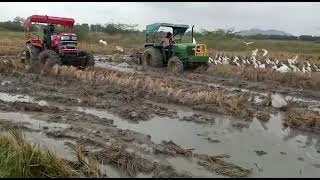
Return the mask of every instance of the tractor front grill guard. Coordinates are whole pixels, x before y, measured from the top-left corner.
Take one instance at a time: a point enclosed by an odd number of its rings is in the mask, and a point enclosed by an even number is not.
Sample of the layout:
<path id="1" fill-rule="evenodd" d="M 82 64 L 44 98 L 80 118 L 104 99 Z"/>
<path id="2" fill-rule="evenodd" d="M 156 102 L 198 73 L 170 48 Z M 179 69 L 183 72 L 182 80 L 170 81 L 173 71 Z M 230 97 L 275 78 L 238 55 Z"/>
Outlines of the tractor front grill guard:
<path id="1" fill-rule="evenodd" d="M 195 48 L 196 52 L 195 50 L 195 56 L 207 56 L 208 54 L 207 55 L 206 45 L 204 44 L 197 44 Z"/>

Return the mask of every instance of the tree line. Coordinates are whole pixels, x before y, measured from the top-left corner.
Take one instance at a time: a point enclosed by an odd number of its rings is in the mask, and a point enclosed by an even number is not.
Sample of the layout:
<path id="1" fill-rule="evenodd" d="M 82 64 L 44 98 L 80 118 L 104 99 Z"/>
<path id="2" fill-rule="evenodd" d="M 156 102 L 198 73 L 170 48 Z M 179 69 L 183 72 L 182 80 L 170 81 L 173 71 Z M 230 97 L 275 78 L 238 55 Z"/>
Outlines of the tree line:
<path id="1" fill-rule="evenodd" d="M 121 33 L 139 32 L 140 31 L 136 29 L 138 25 L 136 24 L 107 23 L 105 24 L 90 24 L 90 25 L 86 23 L 80 24 L 78 23 L 74 25 L 74 31 L 81 36 L 84 35 L 89 32 L 100 32 L 112 34 Z M 23 23 L 25 19 L 21 17 L 15 17 L 12 21 L 8 21 L 0 22 L 0 29 L 3 30 L 15 31 L 22 32 L 24 31 L 23 24 Z M 31 31 L 36 31 L 38 30 L 37 25 L 33 24 L 32 26 L 31 24 Z M 58 31 L 62 31 L 63 27 L 56 26 L 56 30 Z"/>
<path id="2" fill-rule="evenodd" d="M 254 39 L 264 39 L 281 40 L 294 40 L 307 41 L 320 42 L 320 36 L 303 35 L 297 36 L 278 35 L 267 35 L 257 34 L 259 35 L 250 36 L 246 36 L 247 38 Z"/>
<path id="3" fill-rule="evenodd" d="M 200 31 L 193 32 L 196 37 L 204 37 L 214 39 L 232 38 L 249 39 L 255 39 L 260 40 L 258 39 L 285 40 L 292 40 L 309 41 L 320 42 L 320 36 L 302 35 L 298 36 L 276 35 L 261 35 L 261 34 L 250 36 L 242 36 L 238 34 L 232 29 L 224 30 L 226 29 L 219 29 L 210 31 L 203 29 Z M 79 37 L 84 38 L 88 35 L 89 32 L 98 32 L 111 34 L 128 33 L 135 33 L 139 32 L 141 33 L 145 32 L 137 29 L 138 25 L 136 24 L 107 23 L 105 24 L 90 24 L 86 23 L 80 24 L 78 23 L 74 25 L 74 32 L 78 34 Z M 0 22 L 0 30 L 18 31 L 22 32 L 24 31 L 23 24 L 24 18 L 18 16 L 11 21 L 6 21 Z M 31 25 L 31 31 L 37 31 L 38 29 L 36 25 Z M 191 35 L 191 31 L 187 31 L 185 35 Z M 64 29 L 61 27 L 55 28 L 62 31 Z"/>

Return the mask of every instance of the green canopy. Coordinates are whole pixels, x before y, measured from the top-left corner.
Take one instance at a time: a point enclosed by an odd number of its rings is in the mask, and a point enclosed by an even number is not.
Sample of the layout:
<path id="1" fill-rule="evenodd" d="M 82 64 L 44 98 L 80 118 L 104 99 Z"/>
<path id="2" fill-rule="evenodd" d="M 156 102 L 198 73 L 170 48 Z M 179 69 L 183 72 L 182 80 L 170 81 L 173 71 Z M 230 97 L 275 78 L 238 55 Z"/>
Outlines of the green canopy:
<path id="1" fill-rule="evenodd" d="M 188 25 L 178 24 L 162 23 L 156 23 L 148 25 L 146 27 L 146 33 L 158 32 L 156 31 L 158 31 L 160 27 L 172 27 L 173 29 L 173 34 L 183 34 L 189 27 Z"/>

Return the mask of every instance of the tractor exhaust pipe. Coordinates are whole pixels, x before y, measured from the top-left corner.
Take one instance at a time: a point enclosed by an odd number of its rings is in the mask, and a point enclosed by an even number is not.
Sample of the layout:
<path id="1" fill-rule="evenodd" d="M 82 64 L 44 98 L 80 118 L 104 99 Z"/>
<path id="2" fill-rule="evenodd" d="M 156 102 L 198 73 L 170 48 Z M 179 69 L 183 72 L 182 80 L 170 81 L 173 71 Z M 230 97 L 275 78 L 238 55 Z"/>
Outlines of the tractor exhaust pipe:
<path id="1" fill-rule="evenodd" d="M 192 42 L 193 44 L 194 35 L 193 34 L 194 30 L 193 32 L 194 25 L 193 24 L 191 33 L 192 37 Z"/>

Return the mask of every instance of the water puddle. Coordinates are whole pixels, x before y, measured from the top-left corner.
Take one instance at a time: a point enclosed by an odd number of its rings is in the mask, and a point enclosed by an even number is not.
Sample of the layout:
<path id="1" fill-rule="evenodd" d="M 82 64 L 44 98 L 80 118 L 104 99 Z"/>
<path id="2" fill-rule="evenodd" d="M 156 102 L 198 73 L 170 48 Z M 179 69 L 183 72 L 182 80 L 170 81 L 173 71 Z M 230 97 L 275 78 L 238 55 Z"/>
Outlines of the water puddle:
<path id="1" fill-rule="evenodd" d="M 51 151 L 60 158 L 66 159 L 71 161 L 75 161 L 77 160 L 73 150 L 70 150 L 72 149 L 64 144 L 69 143 L 75 144 L 75 142 L 70 140 L 58 140 L 50 138 L 40 132 L 24 132 L 24 134 L 26 138 L 27 141 L 32 144 L 36 144 L 40 145 L 41 148 L 50 150 Z"/>
<path id="2" fill-rule="evenodd" d="M 2 80 L 1 85 L 4 86 L 11 83 L 11 81 L 3 81 Z"/>
<path id="3" fill-rule="evenodd" d="M 223 154 L 227 154 L 231 156 L 230 158 L 225 160 L 247 168 L 252 168 L 254 172 L 253 177 L 317 177 L 320 175 L 319 170 L 314 164 L 319 164 L 320 156 L 320 137 L 309 133 L 302 133 L 299 131 L 288 129 L 282 129 L 281 120 L 282 122 L 282 114 L 272 115 L 268 123 L 264 123 L 255 119 L 251 122 L 247 123 L 234 120 L 227 117 L 217 116 L 214 125 L 202 124 L 197 124 L 193 122 L 180 121 L 179 119 L 173 119 L 166 117 L 155 117 L 148 121 L 142 121 L 138 123 L 131 123 L 105 111 L 93 110 L 88 108 L 80 110 L 82 111 L 106 118 L 113 119 L 116 126 L 121 129 L 127 129 L 142 133 L 151 135 L 151 140 L 156 143 L 160 143 L 164 140 L 170 140 L 183 147 L 189 149 L 194 149 L 195 153 L 215 155 Z M 190 171 L 197 176 L 202 177 L 208 177 L 202 170 L 196 169 L 192 171 L 193 165 L 181 160 L 169 160 L 181 166 L 181 170 Z M 185 109 L 178 111 L 179 116 L 188 116 L 193 115 L 194 111 Z M 260 156 L 254 151 L 264 151 L 266 154 Z M 299 160 L 303 157 L 304 161 Z M 208 176 L 212 177 L 212 174 Z"/>
<path id="4" fill-rule="evenodd" d="M 40 148 L 47 149 L 54 153 L 57 157 L 72 161 L 77 161 L 76 155 L 74 150 L 66 145 L 66 143 L 76 144 L 76 142 L 71 140 L 60 140 L 49 138 L 45 135 L 40 132 L 24 132 L 27 141 L 32 144 L 40 145 Z M 110 178 L 116 178 L 127 177 L 117 168 L 110 165 L 103 164 L 105 165 L 99 165 L 100 168 L 102 172 L 106 173 Z"/>
<path id="5" fill-rule="evenodd" d="M 17 95 L 6 93 L 4 93 L 0 92 L 0 100 L 2 100 L 8 102 L 23 102 L 36 103 L 40 105 L 41 106 L 48 106 L 52 104 L 47 103 L 49 102 L 43 100 L 37 101 L 32 97 L 31 97 L 27 95 Z"/>
<path id="6" fill-rule="evenodd" d="M 227 117 L 210 114 L 208 114 L 215 117 L 215 124 L 200 124 L 173 119 L 168 117 L 162 117 L 156 116 L 148 121 L 141 121 L 138 123 L 132 123 L 108 112 L 90 108 L 72 107 L 76 110 L 96 115 L 100 117 L 114 120 L 114 124 L 121 129 L 127 129 L 145 134 L 151 135 L 151 140 L 156 143 L 160 143 L 164 140 L 167 141 L 171 140 L 184 148 L 193 149 L 195 153 L 214 155 L 227 154 L 232 157 L 225 160 L 246 168 L 253 169 L 253 177 L 319 177 L 320 175 L 318 164 L 320 164 L 320 136 L 311 133 L 288 129 L 282 129 L 282 114 L 271 115 L 270 121 L 264 123 L 255 119 L 251 122 L 243 122 Z M 9 112 L 0 112 L 0 119 L 4 119 L 11 120 L 16 123 L 25 123 L 28 128 L 39 129 L 46 126 L 50 128 L 65 128 L 69 126 L 58 123 L 49 123 L 39 120 L 33 115 Z M 187 163 L 185 159 L 170 159 L 169 161 L 177 167 L 180 167 L 179 171 L 188 171 L 198 177 L 213 177 L 206 172 L 191 162 Z M 166 105 L 166 106 L 177 110 L 179 117 L 186 116 L 190 116 L 195 113 L 204 115 L 208 113 L 198 112 L 194 111 L 188 108 L 183 108 L 173 105 Z M 4 93 L 0 93 L 0 99 L 5 99 L 8 101 L 32 101 L 32 97 L 24 96 L 19 98 L 19 95 L 13 96 Z M 280 107 L 285 105 L 287 97 L 277 94 L 272 94 L 272 105 Z M 30 137 L 38 138 L 55 147 L 56 143 L 43 137 L 44 135 L 31 133 Z M 59 146 L 57 150 L 64 154 L 64 142 L 58 142 Z M 113 171 L 113 177 L 121 177 L 120 173 Z M 254 151 L 263 151 L 264 153 L 259 155 Z M 110 168 L 105 169 L 112 171 Z"/>
<path id="7" fill-rule="evenodd" d="M 126 63 L 119 63 L 121 64 L 114 62 L 96 62 L 95 66 L 99 67 L 112 69 L 124 72 L 137 72 L 135 66 L 132 66 Z"/>
<path id="8" fill-rule="evenodd" d="M 127 123 L 131 123 L 130 122 L 123 119 L 113 114 L 108 112 L 109 111 L 102 110 L 98 110 L 93 108 L 79 107 L 69 107 L 72 109 L 76 111 L 85 112 L 85 113 L 95 115 L 101 118 L 113 119 L 111 120 L 113 120 L 115 125 L 117 125 L 118 122 L 122 122 L 122 121 Z"/>
<path id="9" fill-rule="evenodd" d="M 187 174 L 191 174 L 190 173 L 194 176 L 192 177 L 205 178 L 225 178 L 225 176 L 218 175 L 213 173 L 198 165 L 195 161 L 191 159 L 187 159 L 179 157 L 175 158 L 167 158 L 168 162 L 174 166 L 179 172 L 187 172 Z"/>
<path id="10" fill-rule="evenodd" d="M 272 94 L 271 96 L 272 102 L 272 106 L 278 108 L 282 107 L 286 105 L 287 105 L 287 103 L 285 99 L 282 95 L 278 94 Z"/>
<path id="11" fill-rule="evenodd" d="M 65 159 L 72 161 L 77 161 L 77 159 L 74 150 L 70 147 L 66 145 L 67 143 L 76 144 L 76 142 L 71 140 L 64 139 L 64 140 L 59 139 L 55 139 L 47 137 L 43 132 L 36 132 L 24 131 L 23 133 L 27 141 L 32 144 L 39 145 L 40 148 L 47 149 L 54 153 L 57 157 Z M 33 129 L 42 129 L 43 127 L 47 127 L 51 129 L 64 129 L 70 126 L 66 124 L 56 123 L 47 123 L 47 122 L 35 119 L 34 115 L 30 115 L 26 114 L 9 112 L 10 113 L 4 112 L 0 112 L 0 119 L 4 119 L 11 122 L 16 123 L 23 123 L 25 127 Z M 102 172 L 107 172 L 108 177 L 115 177 L 113 178 L 121 177 L 125 177 L 122 172 L 118 169 L 110 165 L 102 165 L 100 167 Z"/>
<path id="12" fill-rule="evenodd" d="M 22 124 L 26 127 L 32 129 L 40 129 L 44 128 L 59 129 L 64 129 L 69 127 L 70 126 L 66 124 L 56 123 L 49 123 L 45 121 L 39 120 L 38 121 L 34 115 L 24 114 L 25 113 L 8 112 L 0 112 L 0 119 L 3 119 L 8 120 L 14 123 Z"/>
<path id="13" fill-rule="evenodd" d="M 296 97 L 288 95 L 284 95 L 277 93 L 275 93 L 271 95 L 272 100 L 272 104 L 273 106 L 278 108 L 286 105 L 287 103 L 287 101 L 295 101 L 300 102 L 313 104 L 320 105 L 320 101 L 315 100 L 306 98 Z M 267 97 L 268 93 L 259 92 L 242 88 L 230 87 L 219 84 L 212 83 L 208 83 L 209 86 L 212 87 L 223 89 L 225 89 L 232 92 L 234 91 L 243 92 L 241 93 L 248 92 L 249 92 L 256 95 L 255 97 L 255 101 L 256 103 L 261 102 L 261 96 L 266 97 Z"/>
<path id="14" fill-rule="evenodd" d="M 14 101 L 23 102 L 34 102 L 34 99 L 31 97 L 27 95 L 13 95 L 6 93 L 1 93 L 0 91 L 0 99 L 4 101 L 11 102 L 16 102 Z"/>
<path id="15" fill-rule="evenodd" d="M 112 55 L 97 55 L 99 54 L 95 55 L 94 56 L 95 61 L 111 61 L 112 59 Z"/>

